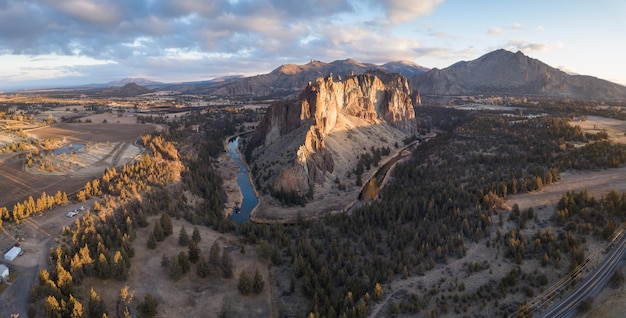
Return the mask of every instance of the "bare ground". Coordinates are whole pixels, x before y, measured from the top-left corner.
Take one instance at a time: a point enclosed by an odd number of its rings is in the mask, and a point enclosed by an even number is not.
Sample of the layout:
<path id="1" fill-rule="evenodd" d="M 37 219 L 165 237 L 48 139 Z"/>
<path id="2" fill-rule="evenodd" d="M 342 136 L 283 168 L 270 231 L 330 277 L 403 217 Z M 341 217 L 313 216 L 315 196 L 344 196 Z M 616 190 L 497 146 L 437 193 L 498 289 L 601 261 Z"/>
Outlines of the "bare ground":
<path id="1" fill-rule="evenodd" d="M 94 123 L 65 123 L 29 130 L 28 134 L 40 139 L 53 138 L 61 140 L 66 140 L 66 144 L 81 143 L 89 146 L 76 151 L 74 155 L 67 154 L 63 155 L 47 156 L 45 160 L 50 160 L 55 166 L 54 171 L 43 171 L 36 165 L 30 168 L 25 168 L 22 159 L 14 153 L 0 154 L 0 161 L 0 193 L 0 206 L 12 207 L 15 203 L 27 199 L 29 195 L 37 198 L 44 190 L 48 195 L 53 194 L 60 190 L 70 194 L 80 189 L 88 181 L 100 176 L 104 171 L 105 167 L 113 167 L 125 164 L 132 160 L 140 153 L 141 149 L 133 144 L 141 135 L 163 128 L 154 125 L 134 123 L 135 119 L 130 117 L 119 118 L 120 123 L 117 122 L 118 117 L 107 114 L 92 115 Z M 108 123 L 96 123 L 96 120 L 102 121 L 108 118 Z M 10 136 L 3 136 L 7 138 L 15 138 Z"/>

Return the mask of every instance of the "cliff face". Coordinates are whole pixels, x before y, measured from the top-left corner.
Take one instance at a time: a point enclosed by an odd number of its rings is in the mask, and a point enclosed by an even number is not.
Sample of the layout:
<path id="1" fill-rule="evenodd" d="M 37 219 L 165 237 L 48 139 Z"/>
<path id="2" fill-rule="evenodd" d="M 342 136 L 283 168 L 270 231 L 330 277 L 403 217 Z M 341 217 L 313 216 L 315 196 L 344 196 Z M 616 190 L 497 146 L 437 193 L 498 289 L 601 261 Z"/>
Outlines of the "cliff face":
<path id="1" fill-rule="evenodd" d="M 258 185 L 276 190 L 295 191 L 302 195 L 317 185 L 322 185 L 327 181 L 344 178 L 346 174 L 357 161 L 357 156 L 372 147 L 385 147 L 413 133 L 415 115 L 413 101 L 419 102 L 419 95 L 410 92 L 407 80 L 402 75 L 380 72 L 371 72 L 356 76 L 350 76 L 343 80 L 334 77 L 318 78 L 316 82 L 308 84 L 297 100 L 272 104 L 250 140 L 249 147 L 252 154 L 252 163 L 257 167 Z"/>

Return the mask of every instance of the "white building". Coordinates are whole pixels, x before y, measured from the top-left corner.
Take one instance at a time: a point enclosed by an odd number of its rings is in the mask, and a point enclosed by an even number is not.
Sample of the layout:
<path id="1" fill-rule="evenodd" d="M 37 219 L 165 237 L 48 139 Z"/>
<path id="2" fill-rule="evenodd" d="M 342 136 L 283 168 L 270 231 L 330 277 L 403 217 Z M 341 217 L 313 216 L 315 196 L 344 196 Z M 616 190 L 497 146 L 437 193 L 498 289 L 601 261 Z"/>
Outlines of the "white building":
<path id="1" fill-rule="evenodd" d="M 16 246 L 13 246 L 8 252 L 4 254 L 4 259 L 9 261 L 13 261 L 19 254 L 21 252 L 21 248 Z"/>
<path id="2" fill-rule="evenodd" d="M 2 264 L 0 264 L 0 279 L 7 278 L 9 275 L 9 268 L 6 266 Z"/>

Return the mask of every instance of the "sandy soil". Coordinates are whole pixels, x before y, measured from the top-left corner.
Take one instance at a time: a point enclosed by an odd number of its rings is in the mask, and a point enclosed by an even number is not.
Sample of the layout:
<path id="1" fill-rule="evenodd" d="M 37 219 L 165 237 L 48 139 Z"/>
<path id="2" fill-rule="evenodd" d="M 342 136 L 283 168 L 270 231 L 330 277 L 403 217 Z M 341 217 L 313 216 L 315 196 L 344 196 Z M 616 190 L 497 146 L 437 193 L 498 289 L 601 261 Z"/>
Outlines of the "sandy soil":
<path id="1" fill-rule="evenodd" d="M 606 131 L 610 139 L 616 142 L 621 143 L 626 143 L 626 121 L 596 116 L 588 116 L 586 120 L 576 121 L 569 122 L 571 126 L 580 126 L 584 132 L 588 132 L 594 134 L 602 131 Z"/>

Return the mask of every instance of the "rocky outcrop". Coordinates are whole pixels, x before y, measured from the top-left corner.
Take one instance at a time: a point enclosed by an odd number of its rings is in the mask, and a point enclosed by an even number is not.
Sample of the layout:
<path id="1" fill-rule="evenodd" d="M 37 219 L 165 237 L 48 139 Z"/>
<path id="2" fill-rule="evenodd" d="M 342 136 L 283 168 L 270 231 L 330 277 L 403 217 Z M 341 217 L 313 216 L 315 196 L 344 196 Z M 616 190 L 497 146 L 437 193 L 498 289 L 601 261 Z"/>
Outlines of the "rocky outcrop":
<path id="1" fill-rule="evenodd" d="M 357 156 L 372 146 L 379 147 L 388 146 L 413 133 L 415 114 L 413 101 L 420 101 L 417 92 L 411 94 L 407 80 L 401 75 L 376 71 L 358 75 L 349 76 L 342 80 L 335 76 L 331 75 L 309 83 L 296 100 L 275 102 L 269 107 L 265 116 L 249 141 L 248 150 L 258 186 L 275 190 L 294 191 L 301 195 L 309 192 L 311 188 L 339 178 L 343 178 L 357 160 Z"/>

